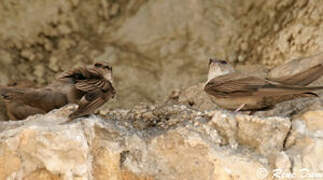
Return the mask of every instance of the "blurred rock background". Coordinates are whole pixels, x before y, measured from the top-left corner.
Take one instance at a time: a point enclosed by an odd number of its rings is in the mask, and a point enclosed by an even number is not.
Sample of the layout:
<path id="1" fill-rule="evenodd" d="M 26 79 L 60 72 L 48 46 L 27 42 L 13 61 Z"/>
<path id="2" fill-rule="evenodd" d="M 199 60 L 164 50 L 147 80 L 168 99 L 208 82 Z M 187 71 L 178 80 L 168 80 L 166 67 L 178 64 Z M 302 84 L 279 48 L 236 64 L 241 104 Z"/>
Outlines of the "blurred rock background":
<path id="1" fill-rule="evenodd" d="M 155 1 L 139 0 L 135 1 L 125 0 L 100 0 L 96 1 L 66 0 L 27 0 L 23 1 L 3 0 L 0 5 L 0 84 L 5 84 L 11 80 L 29 79 L 39 84 L 46 84 L 52 81 L 57 73 L 84 64 L 90 64 L 98 60 L 106 60 L 113 66 L 116 85 L 118 92 L 118 99 L 106 106 L 113 108 L 119 107 L 128 108 L 139 102 L 156 103 L 165 99 L 172 89 L 185 88 L 206 80 L 207 62 L 209 57 L 215 57 L 224 58 L 234 63 L 243 64 L 259 64 L 269 68 L 273 67 L 293 58 L 306 56 L 316 53 L 321 50 L 323 41 L 322 20 L 323 7 L 318 0 L 275 0 L 271 1 L 259 0 L 240 1 L 228 0 L 207 0 L 203 1 L 191 0 L 171 0 Z"/>

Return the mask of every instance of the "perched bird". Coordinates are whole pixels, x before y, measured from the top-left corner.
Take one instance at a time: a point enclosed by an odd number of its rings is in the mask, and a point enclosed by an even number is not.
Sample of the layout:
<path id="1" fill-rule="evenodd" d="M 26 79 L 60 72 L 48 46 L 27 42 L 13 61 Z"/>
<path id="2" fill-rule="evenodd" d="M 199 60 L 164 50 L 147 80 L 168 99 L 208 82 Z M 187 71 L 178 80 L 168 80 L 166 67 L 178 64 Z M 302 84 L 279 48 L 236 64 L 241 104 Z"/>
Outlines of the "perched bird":
<path id="1" fill-rule="evenodd" d="M 74 103 L 79 105 L 78 109 L 69 116 L 71 120 L 86 115 L 93 113 L 98 108 L 115 96 L 116 92 L 113 86 L 112 67 L 104 63 L 96 63 L 92 66 L 88 67 L 82 67 L 71 70 L 64 73 L 57 79 L 59 83 L 63 84 L 64 87 L 62 89 L 66 95 L 69 103 Z"/>
<path id="2" fill-rule="evenodd" d="M 25 83 L 13 83 L 12 86 L 0 87 L 0 95 L 4 100 L 8 115 L 11 120 L 20 120 L 35 114 L 44 114 L 54 109 L 62 107 L 68 104 L 76 104 L 79 106 L 77 110 L 70 115 L 70 120 L 92 113 L 110 99 L 114 97 L 116 92 L 113 86 L 112 71 L 111 67 L 103 63 L 97 63 L 91 66 L 77 68 L 66 72 L 57 78 L 57 80 L 45 87 L 41 88 L 33 88 Z"/>
<path id="3" fill-rule="evenodd" d="M 12 120 L 21 120 L 26 118 L 31 115 L 38 114 L 43 114 L 48 112 L 55 108 L 59 108 L 67 104 L 67 100 L 66 96 L 62 93 L 49 88 L 39 88 L 41 89 L 32 88 L 33 84 L 29 81 L 21 81 L 12 83 L 5 87 L 0 87 L 0 95 L 4 100 L 7 113 L 8 117 Z"/>
<path id="4" fill-rule="evenodd" d="M 298 83 L 302 85 L 301 81 L 294 80 L 288 83 L 271 81 L 250 75 L 236 72 L 232 66 L 223 60 L 210 59 L 209 64 L 209 68 L 208 79 L 204 87 L 205 92 L 211 96 L 214 103 L 225 109 L 240 111 L 238 110 L 258 110 L 272 108 L 275 104 L 292 99 L 306 97 L 317 97 L 318 95 L 311 91 L 323 89 L 323 86 L 315 87 L 308 87 L 296 85 L 289 85 Z"/>

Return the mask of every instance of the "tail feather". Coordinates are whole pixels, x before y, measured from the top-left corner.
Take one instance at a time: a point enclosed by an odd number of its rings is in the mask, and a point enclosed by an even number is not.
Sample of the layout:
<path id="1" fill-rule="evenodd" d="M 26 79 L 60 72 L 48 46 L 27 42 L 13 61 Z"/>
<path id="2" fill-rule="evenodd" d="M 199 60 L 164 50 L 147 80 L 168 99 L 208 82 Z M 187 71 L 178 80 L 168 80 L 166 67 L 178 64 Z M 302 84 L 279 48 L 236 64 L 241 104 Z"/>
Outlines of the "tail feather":
<path id="1" fill-rule="evenodd" d="M 298 90 L 310 91 L 321 90 L 323 90 L 323 86 L 298 86 L 294 87 L 295 86 L 291 87 Z"/>
<path id="2" fill-rule="evenodd" d="M 310 91 L 323 90 L 323 86 L 293 86 L 277 85 L 269 85 L 270 87 L 277 88 L 282 88 L 288 90 L 288 89 L 293 90 L 306 91 Z"/>

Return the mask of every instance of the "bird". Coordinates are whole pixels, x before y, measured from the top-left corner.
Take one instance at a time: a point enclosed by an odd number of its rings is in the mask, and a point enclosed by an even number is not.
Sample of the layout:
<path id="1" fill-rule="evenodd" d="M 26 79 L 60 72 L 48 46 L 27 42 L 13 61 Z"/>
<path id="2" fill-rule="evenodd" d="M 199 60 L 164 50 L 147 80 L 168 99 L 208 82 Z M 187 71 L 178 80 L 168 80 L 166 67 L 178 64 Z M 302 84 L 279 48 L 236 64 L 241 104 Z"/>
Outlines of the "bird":
<path id="1" fill-rule="evenodd" d="M 78 108 L 74 112 L 70 114 L 68 122 L 76 118 L 88 115 L 92 113 L 110 99 L 115 96 L 116 92 L 113 86 L 112 69 L 110 66 L 105 63 L 96 63 L 93 65 L 80 67 L 64 72 L 56 78 L 56 80 L 47 86 L 40 88 L 35 88 L 31 87 L 30 83 L 14 83 L 9 86 L 0 86 L 0 95 L 4 100 L 8 116 L 12 120 L 21 120 L 26 118 L 31 115 L 38 114 L 44 114 L 50 111 L 64 106 L 68 104 L 77 104 Z"/>
<path id="2" fill-rule="evenodd" d="M 113 86 L 112 67 L 104 62 L 96 62 L 93 66 L 76 68 L 66 72 L 60 75 L 57 79 L 60 85 L 63 84 L 64 87 L 62 88 L 67 97 L 69 103 L 73 103 L 79 106 L 76 111 L 69 115 L 70 120 L 66 122 L 72 121 L 74 119 L 94 113 L 95 110 L 100 107 L 104 104 L 110 99 L 115 97 L 116 91 Z"/>
<path id="3" fill-rule="evenodd" d="M 9 86 L 4 86 L 0 87 L 0 95 L 3 99 L 5 104 L 7 114 L 10 120 L 22 120 L 26 118 L 31 115 L 40 114 L 44 114 L 52 110 L 63 106 L 67 104 L 67 100 L 66 96 L 62 93 L 53 89 L 47 88 L 34 88 L 35 86 L 31 81 L 25 80 L 23 81 L 14 82 L 7 85 Z"/>
<path id="4" fill-rule="evenodd" d="M 271 109 L 277 104 L 281 102 L 297 98 L 312 97 L 319 97 L 314 91 L 323 89 L 323 86 L 309 87 L 303 85 L 310 83 L 298 77 L 300 74 L 288 78 L 290 79 L 287 84 L 282 81 L 272 81 L 247 74 L 236 72 L 232 65 L 231 65 L 224 60 L 216 59 L 209 59 L 209 66 L 208 79 L 204 86 L 204 91 L 211 96 L 212 101 L 219 106 L 225 109 L 239 111 L 253 111 Z"/>

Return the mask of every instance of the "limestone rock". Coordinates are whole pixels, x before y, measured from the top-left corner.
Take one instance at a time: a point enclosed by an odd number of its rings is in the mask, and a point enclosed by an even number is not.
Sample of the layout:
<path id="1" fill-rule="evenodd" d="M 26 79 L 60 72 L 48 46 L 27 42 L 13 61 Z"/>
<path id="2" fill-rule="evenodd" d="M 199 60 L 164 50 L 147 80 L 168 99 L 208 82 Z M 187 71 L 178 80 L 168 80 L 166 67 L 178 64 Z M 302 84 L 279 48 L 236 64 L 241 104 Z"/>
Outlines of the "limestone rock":
<path id="1" fill-rule="evenodd" d="M 322 113 L 323 112 L 319 111 L 312 111 L 306 112 L 303 116 L 295 118 L 293 122 L 291 131 L 286 142 L 286 153 L 291 162 L 293 162 L 291 167 L 289 168 L 294 176 L 294 179 L 314 178 L 323 179 L 323 174 L 322 157 L 318 154 L 322 153 L 323 144 L 322 139 L 322 129 L 320 124 L 322 119 L 321 115 L 315 117 L 317 127 L 313 127 L 312 121 L 315 115 Z M 284 168 L 288 168 L 288 162 Z"/>
<path id="2" fill-rule="evenodd" d="M 290 120 L 287 118 L 274 117 L 266 118 L 262 118 L 255 116 L 251 116 L 242 114 L 238 114 L 224 113 L 215 112 L 212 119 L 209 123 L 210 126 L 216 128 L 222 136 L 224 136 L 228 144 L 233 148 L 238 148 L 238 145 L 242 145 L 247 146 L 250 148 L 254 148 L 257 152 L 264 155 L 268 155 L 273 153 L 282 151 L 284 146 L 285 140 L 290 130 L 291 126 Z"/>
<path id="3" fill-rule="evenodd" d="M 303 119 L 306 125 L 307 129 L 311 131 L 311 132 L 315 132 L 322 131 L 323 129 L 323 111 L 319 110 L 315 111 L 309 111 L 303 114 L 300 118 Z"/>
<path id="4" fill-rule="evenodd" d="M 1 179 L 37 179 L 41 178 L 74 179 L 106 179 L 107 177 L 115 179 L 222 179 L 259 179 L 263 178 L 270 179 L 291 176 L 301 179 L 299 173 L 305 173 L 309 176 L 319 176 L 322 171 L 321 154 L 322 146 L 320 128 L 313 129 L 300 119 L 293 119 L 292 124 L 289 118 L 274 117 L 266 118 L 222 111 L 198 111 L 182 105 L 172 105 L 152 106 L 143 104 L 128 110 L 101 111 L 101 115 L 93 115 L 87 118 L 79 118 L 67 124 L 62 124 L 76 107 L 69 105 L 60 109 L 51 111 L 47 114 L 31 116 L 22 121 L 6 122 L 0 122 L 0 171 Z M 322 113 L 318 110 L 313 113 L 309 111 L 300 117 L 308 118 L 315 117 L 319 123 L 321 119 L 315 114 Z"/>
<path id="5" fill-rule="evenodd" d="M 219 146 L 219 136 L 216 129 L 211 128 L 206 122 L 202 122 L 198 125 L 188 120 L 166 130 L 157 132 L 156 127 L 148 127 L 139 131 L 131 123 L 126 127 L 127 116 L 123 116 L 117 121 L 110 118 L 102 118 L 94 116 L 78 119 L 68 124 L 60 124 L 67 120 L 68 114 L 72 112 L 73 107 L 68 106 L 55 110 L 45 115 L 38 115 L 32 116 L 23 121 L 0 123 L 7 128 L 1 129 L 0 139 L 0 165 L 1 179 L 33 179 L 46 178 L 69 179 L 104 179 L 108 178 L 119 179 L 202 179 L 212 179 L 221 177 L 221 179 L 239 178 L 258 179 L 254 175 L 254 169 L 270 169 L 265 157 L 256 158 L 257 153 L 240 149 L 236 151 L 228 146 Z M 169 106 L 168 110 L 174 109 L 174 113 L 181 114 L 192 111 L 184 107 L 179 109 L 175 106 Z M 207 112 L 200 112 L 192 117 L 201 118 L 212 115 Z M 137 108 L 137 114 L 145 114 L 143 108 Z"/>
<path id="6" fill-rule="evenodd" d="M 209 97 L 204 90 L 204 83 L 200 83 L 198 84 L 185 89 L 181 90 L 181 92 L 178 99 L 178 103 L 181 104 L 187 105 L 193 107 L 191 108 L 196 108 L 202 110 L 209 110 L 216 109 L 217 107 L 217 105 L 212 102 Z"/>

